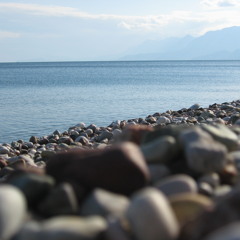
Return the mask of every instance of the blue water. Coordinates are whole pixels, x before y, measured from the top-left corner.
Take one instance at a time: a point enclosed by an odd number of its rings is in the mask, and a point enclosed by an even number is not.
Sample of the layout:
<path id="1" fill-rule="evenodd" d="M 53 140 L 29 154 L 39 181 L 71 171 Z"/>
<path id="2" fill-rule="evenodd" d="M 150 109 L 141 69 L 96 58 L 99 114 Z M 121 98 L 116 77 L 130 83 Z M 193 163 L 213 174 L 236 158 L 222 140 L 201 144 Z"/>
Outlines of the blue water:
<path id="1" fill-rule="evenodd" d="M 138 62 L 68 62 L 34 63 L 0 63 L 0 143 L 9 142 L 20 139 L 28 140 L 31 135 L 42 136 L 50 134 L 55 130 L 64 131 L 80 122 L 93 123 L 99 126 L 107 126 L 113 121 L 147 116 L 156 112 L 163 112 L 170 109 L 177 110 L 198 103 L 205 107 L 216 102 L 219 103 L 240 99 L 240 61 L 140 61 Z"/>

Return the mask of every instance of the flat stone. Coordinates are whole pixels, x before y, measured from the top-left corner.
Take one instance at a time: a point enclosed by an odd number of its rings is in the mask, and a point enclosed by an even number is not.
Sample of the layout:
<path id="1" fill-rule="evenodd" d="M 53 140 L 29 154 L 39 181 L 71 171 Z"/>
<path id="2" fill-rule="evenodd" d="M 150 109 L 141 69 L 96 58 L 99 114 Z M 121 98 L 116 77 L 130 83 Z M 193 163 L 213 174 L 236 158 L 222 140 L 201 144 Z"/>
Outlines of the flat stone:
<path id="1" fill-rule="evenodd" d="M 88 192 L 96 188 L 102 188 L 109 191 L 126 195 L 132 194 L 135 191 L 143 187 L 148 183 L 150 176 L 143 155 L 137 145 L 128 142 L 101 150 L 74 150 L 63 153 L 58 153 L 51 159 L 47 162 L 46 171 L 47 173 L 55 178 L 57 182 L 72 181 L 84 187 Z"/>
<path id="2" fill-rule="evenodd" d="M 182 143 L 183 144 L 186 158 L 189 168 L 199 173 L 216 172 L 223 170 L 227 162 L 227 148 L 222 144 L 216 141 L 214 141 L 212 137 L 206 132 L 197 127 L 185 130 L 181 133 L 179 138 Z"/>
<path id="3" fill-rule="evenodd" d="M 47 217 L 57 215 L 69 215 L 76 214 L 78 210 L 78 205 L 77 198 L 75 194 L 74 190 L 70 184 L 68 183 L 63 183 L 52 189 L 50 193 L 41 201 L 38 207 L 40 213 Z"/>
<path id="4" fill-rule="evenodd" d="M 202 129 L 205 131 L 206 131 L 216 140 L 223 144 L 227 147 L 229 151 L 233 151 L 238 149 L 239 145 L 238 140 L 239 142 L 238 136 L 226 126 L 221 124 L 211 125 L 209 125 L 205 124 L 207 125 L 202 125 Z"/>
<path id="5" fill-rule="evenodd" d="M 89 142 L 88 138 L 83 136 L 80 136 L 76 138 L 75 141 L 75 142 L 79 142 L 83 145 L 88 145 L 89 143 Z"/>
<path id="6" fill-rule="evenodd" d="M 0 239 L 10 239 L 20 228 L 26 216 L 26 202 L 25 198 L 21 192 L 16 188 L 10 185 L 6 184 L 1 184 L 0 187 Z"/>
<path id="7" fill-rule="evenodd" d="M 169 197 L 177 194 L 190 193 L 196 193 L 197 191 L 197 185 L 194 179 L 191 177 L 187 175 L 183 174 L 175 174 L 177 175 L 172 175 L 160 181 L 154 185 L 157 188 L 162 191 L 165 195 Z"/>
<path id="8" fill-rule="evenodd" d="M 109 215 L 117 216 L 122 217 L 125 213 L 125 212 L 129 205 L 129 199 L 126 197 L 122 195 L 112 193 L 102 189 L 95 189 L 90 195 L 83 203 L 81 207 L 81 214 L 85 216 L 95 215 L 99 215 L 105 217 Z"/>
<path id="9" fill-rule="evenodd" d="M 161 239 L 168 240 L 172 240 L 177 238 L 179 231 L 179 226 L 176 218 L 173 211 L 166 198 L 161 192 L 156 189 L 152 188 L 145 188 L 134 196 L 127 212 L 127 217 L 129 221 L 130 227 L 136 239 L 141 240 L 157 240 Z"/>
<path id="10" fill-rule="evenodd" d="M 178 148 L 177 147 L 175 138 L 174 138 L 170 136 L 164 136 L 156 139 L 155 140 L 145 144 L 141 145 L 141 149 L 145 158 L 148 163 L 165 163 L 171 160 L 171 159 L 174 155 L 176 152 Z"/>

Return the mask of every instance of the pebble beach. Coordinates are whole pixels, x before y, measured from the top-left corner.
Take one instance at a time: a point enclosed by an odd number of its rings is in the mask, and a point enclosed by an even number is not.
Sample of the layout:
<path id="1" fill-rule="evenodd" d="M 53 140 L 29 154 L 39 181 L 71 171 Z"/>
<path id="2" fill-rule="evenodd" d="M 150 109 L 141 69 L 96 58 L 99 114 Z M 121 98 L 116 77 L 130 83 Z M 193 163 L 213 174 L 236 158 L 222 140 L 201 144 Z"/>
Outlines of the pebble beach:
<path id="1" fill-rule="evenodd" d="M 187 240 L 231 240 L 240 238 L 240 99 L 231 102 L 215 103 L 204 109 L 198 103 L 176 111 L 169 110 L 162 113 L 157 112 L 142 118 L 114 121 L 109 126 L 101 127 L 92 124 L 87 126 L 83 123 L 79 123 L 63 132 L 57 130 L 46 136 L 31 136 L 29 141 L 17 140 L 10 143 L 0 144 L 0 239 L 7 240 L 65 240 Z"/>

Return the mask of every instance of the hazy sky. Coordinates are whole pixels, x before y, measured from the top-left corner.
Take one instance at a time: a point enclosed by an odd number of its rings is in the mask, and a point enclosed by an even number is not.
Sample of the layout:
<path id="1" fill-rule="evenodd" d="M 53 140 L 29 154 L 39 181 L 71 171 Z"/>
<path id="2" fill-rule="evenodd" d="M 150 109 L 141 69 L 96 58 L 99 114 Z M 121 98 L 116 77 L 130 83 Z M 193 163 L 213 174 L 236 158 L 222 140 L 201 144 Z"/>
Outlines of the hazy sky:
<path id="1" fill-rule="evenodd" d="M 4 1 L 0 0 L 0 62 L 13 61 L 53 61 L 98 60 L 113 59 L 117 58 L 125 53 L 134 46 L 136 46 L 149 39 L 159 39 L 169 37 L 180 37 L 188 34 L 196 36 L 203 34 L 207 31 L 212 30 L 221 29 L 227 27 L 240 25 L 240 0 L 120 0 L 48 0 L 22 0 L 16 1 L 6 0 Z"/>

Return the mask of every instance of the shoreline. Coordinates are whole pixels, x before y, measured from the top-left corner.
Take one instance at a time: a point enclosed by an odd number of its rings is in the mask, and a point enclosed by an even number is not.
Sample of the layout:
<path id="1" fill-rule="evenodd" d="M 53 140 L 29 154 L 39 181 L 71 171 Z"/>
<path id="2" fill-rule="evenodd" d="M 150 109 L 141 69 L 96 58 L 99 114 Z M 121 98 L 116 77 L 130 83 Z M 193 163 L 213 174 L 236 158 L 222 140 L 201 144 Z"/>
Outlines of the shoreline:
<path id="1" fill-rule="evenodd" d="M 219 239 L 224 235 L 226 239 L 233 239 L 237 234 L 239 238 L 240 164 L 240 100 L 218 104 L 213 104 L 206 108 L 202 108 L 197 104 L 180 110 L 154 114 L 147 117 L 113 122 L 108 127 L 86 126 L 82 122 L 62 133 L 56 130 L 48 136 L 39 138 L 32 136 L 28 142 L 20 141 L 0 145 L 0 238 L 12 240 L 39 239 L 43 237 L 49 240 L 70 239 L 99 239 L 110 240 L 121 239 L 152 240 L 156 239 L 177 240 L 212 240 Z"/>
<path id="2" fill-rule="evenodd" d="M 42 151 L 55 151 L 73 148 L 88 148 L 93 149 L 98 148 L 102 148 L 113 142 L 115 138 L 122 133 L 125 128 L 134 125 L 140 125 L 152 127 L 172 125 L 178 125 L 185 124 L 190 126 L 195 125 L 218 123 L 226 125 L 230 125 L 236 122 L 240 116 L 240 100 L 233 100 L 235 101 L 220 103 L 215 103 L 207 107 L 203 108 L 198 104 L 194 104 L 188 108 L 184 108 L 175 111 L 169 110 L 160 114 L 159 112 L 146 116 L 146 118 L 137 118 L 125 120 L 118 120 L 105 127 L 99 127 L 94 124 L 87 126 L 83 123 L 77 124 L 62 132 L 56 130 L 52 133 L 46 136 L 39 137 L 35 136 L 30 137 L 29 141 L 19 140 L 14 141 L 11 143 L 4 143 L 0 144 L 0 156 L 6 154 L 11 157 L 27 154 L 35 159 L 39 160 L 37 152 L 41 154 Z M 45 148 L 40 146 L 48 145 Z"/>

